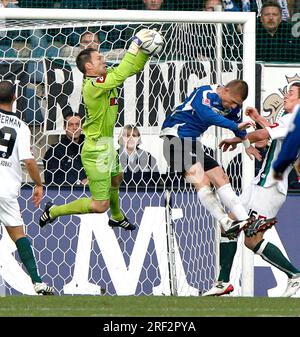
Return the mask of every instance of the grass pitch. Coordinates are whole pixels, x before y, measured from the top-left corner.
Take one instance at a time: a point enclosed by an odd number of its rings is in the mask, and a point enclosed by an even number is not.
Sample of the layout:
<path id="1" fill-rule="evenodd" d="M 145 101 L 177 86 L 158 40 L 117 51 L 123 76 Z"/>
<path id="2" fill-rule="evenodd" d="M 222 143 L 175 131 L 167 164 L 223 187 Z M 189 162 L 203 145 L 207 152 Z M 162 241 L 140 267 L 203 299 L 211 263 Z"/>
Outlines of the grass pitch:
<path id="1" fill-rule="evenodd" d="M 257 297 L 253 298 L 239 297 L 165 297 L 143 296 L 129 296 L 125 297 L 117 296 L 8 296 L 0 298 L 0 316 L 3 317 L 276 317 L 300 317 L 300 298 L 277 298 Z"/>

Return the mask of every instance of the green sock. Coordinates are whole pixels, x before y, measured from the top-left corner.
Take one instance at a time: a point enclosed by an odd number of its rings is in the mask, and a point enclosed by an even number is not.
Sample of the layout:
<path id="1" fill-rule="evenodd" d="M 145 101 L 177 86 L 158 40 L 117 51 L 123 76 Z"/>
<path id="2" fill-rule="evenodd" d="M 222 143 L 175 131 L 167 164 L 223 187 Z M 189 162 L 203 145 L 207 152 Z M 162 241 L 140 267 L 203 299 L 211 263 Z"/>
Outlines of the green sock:
<path id="1" fill-rule="evenodd" d="M 231 266 L 232 268 L 233 261 L 237 248 L 237 240 L 230 240 L 227 238 L 222 236 L 221 238 L 220 245 L 220 271 L 219 275 L 218 280 L 219 281 L 229 282 L 230 278 Z"/>
<path id="2" fill-rule="evenodd" d="M 50 214 L 51 218 L 55 218 L 59 216 L 65 215 L 78 214 L 83 214 L 90 213 L 92 210 L 91 203 L 92 205 L 92 199 L 90 198 L 81 198 L 64 205 L 57 206 L 53 206 L 50 210 Z"/>
<path id="3" fill-rule="evenodd" d="M 290 278 L 294 277 L 295 275 L 300 273 L 300 271 L 292 265 L 282 253 L 279 248 L 271 243 L 266 241 L 263 238 L 256 246 L 253 251 L 257 254 L 261 256 L 264 260 L 268 262 L 282 271 Z"/>
<path id="4" fill-rule="evenodd" d="M 113 187 L 111 187 L 110 192 L 110 209 L 113 220 L 120 221 L 124 219 L 124 216 L 120 209 L 119 198 L 119 188 Z"/>
<path id="5" fill-rule="evenodd" d="M 21 260 L 29 274 L 33 283 L 37 283 L 35 282 L 41 283 L 42 281 L 39 275 L 38 274 L 36 262 L 33 253 L 30 241 L 27 237 L 22 237 L 15 242 Z"/>

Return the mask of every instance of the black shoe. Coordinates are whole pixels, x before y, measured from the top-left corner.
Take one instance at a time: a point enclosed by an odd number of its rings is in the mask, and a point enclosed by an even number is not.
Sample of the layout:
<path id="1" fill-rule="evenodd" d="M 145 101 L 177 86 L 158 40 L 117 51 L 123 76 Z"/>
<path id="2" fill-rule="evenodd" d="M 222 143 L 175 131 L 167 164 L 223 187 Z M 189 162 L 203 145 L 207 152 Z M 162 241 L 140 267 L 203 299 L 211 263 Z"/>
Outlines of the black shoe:
<path id="1" fill-rule="evenodd" d="M 237 238 L 239 234 L 242 230 L 246 230 L 255 220 L 255 218 L 253 217 L 251 217 L 245 220 L 238 220 L 232 221 L 232 222 L 229 229 L 225 231 L 225 235 L 230 239 L 232 239 Z"/>
<path id="2" fill-rule="evenodd" d="M 114 219 L 109 219 L 109 223 L 108 221 L 109 226 L 113 228 L 114 227 L 120 227 L 126 230 L 131 230 L 131 231 L 135 229 L 136 227 L 136 226 L 130 223 L 126 217 L 124 217 L 124 219 L 120 221 L 112 220 Z"/>
<path id="3" fill-rule="evenodd" d="M 258 232 L 267 230 L 277 223 L 277 219 L 275 216 L 274 218 L 266 219 L 255 219 L 245 230 L 245 236 L 250 237 L 251 237 L 257 234 Z"/>
<path id="4" fill-rule="evenodd" d="M 48 202 L 46 205 L 44 210 L 40 218 L 39 225 L 42 229 L 48 222 L 53 222 L 54 219 L 51 219 L 50 214 L 50 210 L 51 208 L 54 204 L 52 202 Z"/>

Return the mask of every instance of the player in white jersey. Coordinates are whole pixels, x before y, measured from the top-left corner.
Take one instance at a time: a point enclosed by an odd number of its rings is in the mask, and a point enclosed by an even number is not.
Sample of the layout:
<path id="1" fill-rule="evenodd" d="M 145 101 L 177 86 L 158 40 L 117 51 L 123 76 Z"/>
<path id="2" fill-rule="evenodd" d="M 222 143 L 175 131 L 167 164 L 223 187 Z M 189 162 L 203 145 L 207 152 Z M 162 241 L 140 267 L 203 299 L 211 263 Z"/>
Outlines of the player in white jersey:
<path id="1" fill-rule="evenodd" d="M 1 179 L 0 200 L 0 223 L 4 225 L 10 237 L 16 245 L 21 260 L 27 270 L 37 294 L 46 295 L 53 295 L 55 290 L 42 281 L 38 273 L 37 267 L 31 244 L 24 231 L 24 224 L 21 216 L 20 209 L 17 198 L 20 190 L 22 178 L 21 161 L 25 164 L 29 174 L 35 184 L 32 196 L 32 200 L 36 207 L 38 207 L 43 196 L 43 187 L 38 168 L 35 160 L 31 152 L 30 137 L 30 131 L 27 125 L 12 112 L 12 106 L 15 99 L 15 90 L 13 84 L 8 81 L 2 81 L 0 84 L 0 172 Z"/>
<path id="2" fill-rule="evenodd" d="M 279 181 L 274 179 L 272 171 L 272 164 L 276 159 L 280 151 L 283 141 L 289 130 L 290 121 L 293 117 L 294 109 L 300 102 L 300 82 L 296 82 L 291 85 L 289 92 L 284 96 L 284 104 L 285 114 L 282 116 L 272 125 L 267 124 L 265 128 L 249 133 L 247 137 L 251 142 L 255 142 L 270 139 L 271 142 L 260 171 L 252 181 L 249 187 L 241 194 L 240 199 L 242 203 L 248 211 L 250 216 L 254 216 L 262 219 L 275 217 L 286 199 L 288 188 L 288 177 L 291 167 L 284 172 L 283 180 Z M 245 245 L 255 253 L 259 255 L 265 260 L 283 272 L 288 276 L 288 284 L 286 290 L 282 295 L 284 297 L 289 297 L 295 294 L 300 288 L 300 270 L 293 266 L 282 253 L 279 248 L 264 239 L 265 230 L 257 233 L 252 232 L 253 228 L 245 229 Z M 230 293 L 234 289 L 230 282 L 230 273 L 234 256 L 237 248 L 237 244 L 236 239 L 230 240 L 222 235 L 220 245 L 220 272 L 217 283 L 207 292 L 202 295 L 207 296 L 218 296 Z M 222 141 L 220 145 L 225 151 L 229 148 L 233 150 L 240 141 L 238 138 L 233 138 Z M 249 109 L 249 114 L 251 118 L 257 121 L 260 117 L 255 109 Z"/>

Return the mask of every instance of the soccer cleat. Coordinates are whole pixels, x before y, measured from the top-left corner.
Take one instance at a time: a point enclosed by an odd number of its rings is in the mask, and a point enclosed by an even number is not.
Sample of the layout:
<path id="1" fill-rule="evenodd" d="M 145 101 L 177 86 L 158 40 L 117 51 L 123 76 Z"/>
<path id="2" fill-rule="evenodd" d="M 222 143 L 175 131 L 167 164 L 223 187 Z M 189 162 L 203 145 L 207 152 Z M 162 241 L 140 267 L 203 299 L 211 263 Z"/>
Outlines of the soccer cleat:
<path id="1" fill-rule="evenodd" d="M 282 297 L 290 297 L 296 294 L 297 292 L 300 288 L 300 276 L 293 278 L 289 278 L 288 280 L 287 287 L 285 291 L 281 296 Z"/>
<path id="2" fill-rule="evenodd" d="M 120 221 L 112 220 L 114 219 L 109 219 L 109 223 L 108 221 L 109 226 L 113 228 L 114 227 L 120 227 L 126 230 L 131 230 L 131 231 L 135 229 L 136 227 L 136 226 L 130 223 L 126 217 L 124 217 L 124 219 Z"/>
<path id="3" fill-rule="evenodd" d="M 215 284 L 211 289 L 201 295 L 204 296 L 220 296 L 228 294 L 230 294 L 234 289 L 233 285 L 228 282 L 219 281 L 215 283 Z"/>
<path id="4" fill-rule="evenodd" d="M 54 295 L 54 288 L 47 285 L 47 284 L 43 282 L 41 283 L 34 283 L 34 289 L 38 295 Z"/>
<path id="5" fill-rule="evenodd" d="M 246 230 L 252 223 L 255 219 L 252 217 L 249 218 L 245 220 L 234 220 L 236 221 L 230 220 L 230 223 L 231 221 L 229 228 L 225 230 L 225 235 L 230 239 L 237 238 L 239 233 L 243 230 Z"/>
<path id="6" fill-rule="evenodd" d="M 48 222 L 53 222 L 54 219 L 51 219 L 50 214 L 50 210 L 53 205 L 53 203 L 52 202 L 48 202 L 46 205 L 44 210 L 40 218 L 39 223 L 39 225 L 42 229 Z"/>
<path id="7" fill-rule="evenodd" d="M 245 236 L 250 237 L 251 237 L 257 234 L 258 232 L 267 230 L 277 223 L 277 219 L 274 217 L 275 218 L 265 219 L 254 219 L 254 220 L 245 230 Z"/>

